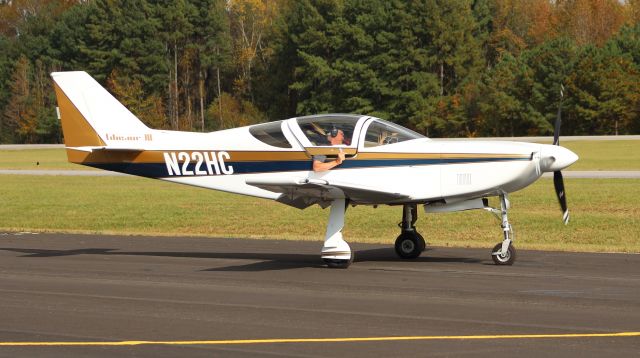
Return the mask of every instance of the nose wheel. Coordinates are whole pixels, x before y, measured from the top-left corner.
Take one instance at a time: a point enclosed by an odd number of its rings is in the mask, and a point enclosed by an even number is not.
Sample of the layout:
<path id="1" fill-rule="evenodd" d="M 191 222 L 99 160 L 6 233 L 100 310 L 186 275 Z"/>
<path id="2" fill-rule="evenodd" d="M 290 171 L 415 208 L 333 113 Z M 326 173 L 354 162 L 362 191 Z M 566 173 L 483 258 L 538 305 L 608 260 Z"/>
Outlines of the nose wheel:
<path id="1" fill-rule="evenodd" d="M 492 256 L 493 262 L 497 265 L 511 265 L 515 262 L 516 256 L 516 250 L 513 244 L 510 244 L 508 248 L 505 252 L 501 252 L 502 247 L 502 243 L 498 243 L 493 249 L 492 252 Z"/>

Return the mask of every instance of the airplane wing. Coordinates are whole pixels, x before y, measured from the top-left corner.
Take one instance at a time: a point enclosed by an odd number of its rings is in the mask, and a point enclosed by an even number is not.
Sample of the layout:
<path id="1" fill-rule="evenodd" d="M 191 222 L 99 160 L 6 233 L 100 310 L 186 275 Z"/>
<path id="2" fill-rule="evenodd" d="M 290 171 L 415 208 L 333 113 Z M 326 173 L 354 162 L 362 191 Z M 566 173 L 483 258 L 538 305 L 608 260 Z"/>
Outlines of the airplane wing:
<path id="1" fill-rule="evenodd" d="M 297 178 L 270 178 L 268 179 L 252 179 L 246 180 L 247 184 L 266 190 L 282 194 L 277 201 L 302 209 L 317 203 L 323 207 L 329 206 L 332 199 L 345 197 L 356 202 L 367 203 L 378 203 L 395 202 L 409 199 L 408 195 L 395 192 L 389 192 L 381 189 L 349 183 L 319 179 Z"/>

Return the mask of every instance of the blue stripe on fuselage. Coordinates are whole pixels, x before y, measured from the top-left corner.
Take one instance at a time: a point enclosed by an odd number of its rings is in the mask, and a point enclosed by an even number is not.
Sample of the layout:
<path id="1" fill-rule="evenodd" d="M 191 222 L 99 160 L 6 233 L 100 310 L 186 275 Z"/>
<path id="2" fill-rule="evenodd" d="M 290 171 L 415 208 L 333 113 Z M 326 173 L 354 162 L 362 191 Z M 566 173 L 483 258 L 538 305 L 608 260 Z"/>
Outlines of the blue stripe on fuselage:
<path id="1" fill-rule="evenodd" d="M 383 159 L 345 160 L 337 169 L 368 168 L 446 164 L 456 164 L 490 162 L 514 161 L 531 160 L 528 158 L 443 158 L 441 159 Z M 233 168 L 233 174 L 245 174 L 312 170 L 312 164 L 311 160 L 306 161 L 249 161 L 237 162 L 227 161 L 226 165 Z M 189 176 L 192 175 L 168 175 L 166 163 L 86 163 L 85 165 L 102 169 L 139 176 L 154 178 Z M 195 173 L 195 163 L 188 163 L 187 170 Z M 182 163 L 179 168 L 182 169 Z"/>

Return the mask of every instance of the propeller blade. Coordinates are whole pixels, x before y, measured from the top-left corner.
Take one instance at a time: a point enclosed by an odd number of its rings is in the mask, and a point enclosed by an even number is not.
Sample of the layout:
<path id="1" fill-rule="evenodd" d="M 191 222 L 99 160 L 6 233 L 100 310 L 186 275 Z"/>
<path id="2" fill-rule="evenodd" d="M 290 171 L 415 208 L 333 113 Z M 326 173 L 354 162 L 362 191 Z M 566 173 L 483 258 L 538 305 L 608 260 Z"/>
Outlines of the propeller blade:
<path id="1" fill-rule="evenodd" d="M 566 198 L 566 193 L 565 193 L 563 177 L 560 171 L 554 171 L 554 185 L 555 189 L 561 208 L 563 212 L 563 221 L 566 226 L 569 223 L 570 217 L 567 205 Z"/>
<path id="2" fill-rule="evenodd" d="M 562 103 L 564 95 L 564 87 L 565 86 L 561 85 L 560 94 L 560 102 L 558 108 L 557 117 L 555 122 L 554 131 L 554 136 L 553 145 L 559 145 L 559 139 L 561 123 L 561 117 Z"/>
<path id="3" fill-rule="evenodd" d="M 563 212 L 563 216 L 562 220 L 565 225 L 569 224 L 570 217 L 568 209 L 566 200 L 566 196 L 563 177 L 560 171 L 554 171 L 554 185 L 557 197 Z M 560 100 L 558 108 L 557 117 L 555 122 L 554 131 L 554 138 L 553 145 L 559 146 L 559 139 L 561 123 L 561 117 L 562 103 L 564 96 L 564 87 L 561 83 L 560 88 Z"/>

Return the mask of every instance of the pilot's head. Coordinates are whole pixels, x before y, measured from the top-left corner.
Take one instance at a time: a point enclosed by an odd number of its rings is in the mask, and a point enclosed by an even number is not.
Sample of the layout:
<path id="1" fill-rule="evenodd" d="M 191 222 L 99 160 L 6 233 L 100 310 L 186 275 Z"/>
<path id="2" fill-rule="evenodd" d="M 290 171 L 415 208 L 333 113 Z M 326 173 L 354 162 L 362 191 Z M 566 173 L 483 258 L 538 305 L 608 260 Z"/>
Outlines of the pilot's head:
<path id="1" fill-rule="evenodd" d="M 334 127 L 327 134 L 327 138 L 331 145 L 339 145 L 343 144 L 344 140 L 344 132 Z"/>

